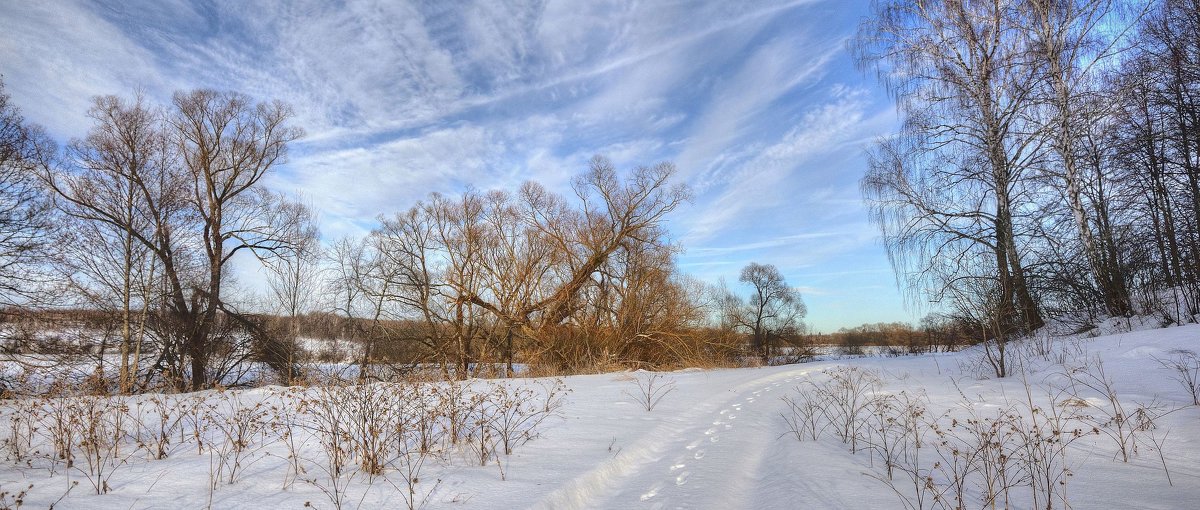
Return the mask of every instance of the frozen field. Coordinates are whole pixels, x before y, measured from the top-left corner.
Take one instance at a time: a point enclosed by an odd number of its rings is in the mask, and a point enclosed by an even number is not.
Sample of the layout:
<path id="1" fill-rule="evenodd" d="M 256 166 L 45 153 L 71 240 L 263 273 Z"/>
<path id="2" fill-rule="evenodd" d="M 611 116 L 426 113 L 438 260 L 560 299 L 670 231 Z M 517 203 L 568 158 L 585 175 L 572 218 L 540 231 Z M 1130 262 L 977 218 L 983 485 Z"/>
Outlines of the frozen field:
<path id="1" fill-rule="evenodd" d="M 89 415 L 59 401 L 6 401 L 0 426 L 6 460 L 0 468 L 1 508 L 12 507 L 20 490 L 25 508 L 303 508 L 488 508 L 953 508 L 961 498 L 964 508 L 1045 508 L 1047 497 L 1052 508 L 1195 508 L 1200 499 L 1200 409 L 1175 372 L 1159 361 L 1189 359 L 1178 351 L 1200 347 L 1200 325 L 1058 341 L 1051 346 L 1012 346 L 1009 354 L 1024 370 L 1006 379 L 989 378 L 977 347 L 959 353 L 889 358 L 868 358 L 750 369 L 688 370 L 657 375 L 643 372 L 567 377 L 561 385 L 552 380 L 473 381 L 452 391 L 446 384 L 373 385 L 371 391 L 266 388 L 193 397 L 139 396 L 92 421 L 114 439 L 112 448 L 89 447 L 85 432 L 74 433 L 70 468 L 55 444 L 65 433 L 52 431 L 59 417 Z M 363 468 L 363 453 L 350 438 L 356 434 L 383 438 L 375 476 Z M 667 393 L 648 412 L 642 390 L 652 377 Z M 342 425 L 326 425 L 339 411 L 321 399 L 343 402 Z M 342 467 L 330 462 L 330 451 L 346 453 Z M 328 443 L 339 436 L 350 445 L 331 450 Z M 363 420 L 393 431 L 357 427 Z M 512 454 L 504 454 L 504 438 L 513 440 Z M 207 415 L 191 410 L 203 401 Z"/>

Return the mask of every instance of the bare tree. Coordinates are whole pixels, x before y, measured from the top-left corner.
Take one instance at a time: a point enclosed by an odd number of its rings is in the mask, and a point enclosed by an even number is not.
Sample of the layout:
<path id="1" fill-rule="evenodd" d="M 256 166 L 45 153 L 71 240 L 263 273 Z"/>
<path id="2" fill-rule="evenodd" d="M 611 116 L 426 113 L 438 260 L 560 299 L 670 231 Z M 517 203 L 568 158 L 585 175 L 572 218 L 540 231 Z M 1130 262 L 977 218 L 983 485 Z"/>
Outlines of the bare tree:
<path id="1" fill-rule="evenodd" d="M 190 201 L 201 225 L 200 236 L 208 277 L 190 299 L 180 290 L 174 294 L 174 311 L 183 315 L 190 327 L 183 346 L 191 360 L 192 389 L 207 387 L 208 341 L 220 311 L 227 311 L 221 298 L 223 278 L 229 262 L 238 251 L 270 252 L 289 248 L 290 232 L 302 227 L 296 217 L 288 215 L 278 207 L 282 200 L 258 185 L 262 177 L 287 154 L 287 144 L 302 136 L 302 131 L 286 124 L 292 115 L 291 108 L 280 102 L 254 104 L 245 95 L 202 90 L 176 94 L 173 99 L 175 112 L 170 118 L 183 167 L 189 177 Z M 168 275 L 172 269 L 165 265 Z"/>
<path id="2" fill-rule="evenodd" d="M 71 255 L 63 258 L 64 275 L 82 294 L 89 306 L 105 309 L 115 308 L 120 320 L 120 363 L 118 373 L 118 390 L 125 394 L 132 389 L 137 371 L 135 339 L 140 340 L 145 328 L 145 317 L 152 297 L 145 292 L 150 263 L 150 253 L 146 246 L 135 239 L 135 233 L 147 233 L 152 222 L 145 212 L 146 199 L 139 187 L 141 181 L 161 174 L 172 156 L 170 145 L 164 137 L 161 112 L 149 107 L 139 95 L 129 102 L 114 96 L 95 97 L 88 115 L 94 120 L 94 126 L 85 139 L 71 141 L 67 153 L 80 178 L 73 183 L 92 206 L 91 211 L 66 201 L 62 210 L 75 219 L 70 230 L 76 238 L 64 244 Z M 97 373 L 102 376 L 107 342 L 101 341 Z M 100 210 L 113 221 L 90 221 Z M 109 306 L 114 297 L 117 306 Z"/>
<path id="3" fill-rule="evenodd" d="M 1137 200 L 1130 204 L 1144 211 L 1139 222 L 1148 233 L 1146 243 L 1156 248 L 1156 260 L 1146 277 L 1155 287 L 1148 294 L 1173 295 L 1173 308 L 1165 313 L 1172 321 L 1193 321 L 1200 311 L 1200 224 L 1200 135 L 1200 74 L 1200 3 L 1196 0 L 1165 0 L 1155 4 L 1139 25 L 1138 35 L 1130 47 L 1131 56 L 1122 64 L 1117 74 L 1120 133 L 1121 159 Z"/>
<path id="4" fill-rule="evenodd" d="M 1041 138 L 1027 123 L 1033 104 L 1034 71 L 1026 62 L 1016 2 L 887 0 L 875 4 L 873 15 L 861 25 L 855 49 L 862 66 L 875 69 L 897 98 L 904 120 L 901 137 L 879 142 L 861 185 L 875 223 L 880 226 L 888 252 L 903 285 L 912 293 L 935 300 L 956 282 L 954 265 L 975 250 L 991 253 L 991 271 L 997 274 L 1001 298 L 998 303 L 1006 331 L 1030 331 L 1043 325 L 1041 312 L 1026 277 L 1018 219 L 1027 198 L 1029 169 L 1038 161 Z M 930 281 L 934 273 L 949 274 L 952 278 Z M 941 271 L 932 271 L 932 266 L 941 264 Z"/>
<path id="5" fill-rule="evenodd" d="M 798 292 L 789 286 L 776 266 L 768 264 L 750 263 L 742 269 L 738 281 L 751 286 L 751 293 L 748 300 L 737 311 L 735 317 L 736 322 L 749 331 L 751 336 L 751 347 L 760 357 L 764 364 L 770 361 L 772 339 L 788 333 L 799 333 L 803 327 L 800 321 L 806 314 L 807 310 Z"/>
<path id="6" fill-rule="evenodd" d="M 335 244 L 330 253 L 334 261 L 332 286 L 337 294 L 336 310 L 345 318 L 342 337 L 357 346 L 358 378 L 363 381 L 373 376 L 372 369 L 378 361 L 378 352 L 382 341 L 388 334 L 386 322 L 391 314 L 404 269 L 389 262 L 388 247 L 380 236 L 372 235 L 357 241 L 345 239 Z"/>
<path id="7" fill-rule="evenodd" d="M 1092 277 L 1098 285 L 1105 310 L 1111 316 L 1128 316 L 1133 312 L 1125 276 L 1113 254 L 1111 225 L 1098 215 L 1105 214 L 1104 194 L 1093 194 L 1100 199 L 1095 212 L 1084 202 L 1089 181 L 1100 187 L 1105 174 L 1102 169 L 1087 165 L 1087 135 L 1098 125 L 1102 125 L 1104 112 L 1098 111 L 1096 102 L 1088 100 L 1096 94 L 1095 68 L 1115 54 L 1118 37 L 1104 37 L 1101 32 L 1111 27 L 1115 2 L 1111 0 L 1032 0 L 1022 3 L 1026 36 L 1030 40 L 1031 54 L 1041 71 L 1038 75 L 1046 89 L 1043 100 L 1048 106 L 1044 126 L 1054 158 L 1047 165 L 1047 173 L 1063 183 L 1067 206 Z M 1086 175 L 1089 169 L 1099 170 L 1092 176 Z"/>
<path id="8" fill-rule="evenodd" d="M 383 273 L 390 275 L 388 292 L 368 293 L 392 304 L 396 320 L 420 323 L 420 342 L 442 361 L 447 376 L 467 376 L 472 362 L 490 359 L 502 362 L 507 372 L 511 372 L 518 348 L 529 348 L 527 359 L 556 359 L 559 363 L 587 351 L 563 342 L 580 324 L 575 321 L 585 309 L 596 310 L 599 302 L 595 291 L 602 280 L 613 280 L 615 273 L 630 268 L 633 254 L 671 250 L 661 223 L 665 215 L 687 198 L 686 188 L 666 184 L 674 168 L 668 164 L 634 170 L 627 180 L 620 179 L 609 161 L 596 157 L 589 172 L 574 183 L 579 208 L 535 183 L 526 183 L 516 195 L 496 190 L 483 195 L 472 191 L 453 198 L 436 194 L 404 213 L 385 219 L 371 239 Z M 341 281 L 353 280 L 353 264 L 341 264 Z M 453 360 L 454 374 L 446 366 Z M 339 285 L 348 292 L 353 285 Z M 668 256 L 653 263 L 671 261 Z"/>
<path id="9" fill-rule="evenodd" d="M 280 346 L 286 359 L 286 373 L 280 374 L 290 383 L 296 376 L 295 367 L 298 361 L 296 357 L 300 350 L 299 340 L 301 335 L 300 317 L 313 309 L 322 283 L 320 262 L 322 254 L 318 231 L 313 220 L 309 220 L 308 225 L 295 230 L 297 237 L 292 243 L 292 250 L 273 259 L 265 266 L 268 270 L 268 286 L 274 305 L 287 321 L 286 337 Z M 307 206 L 296 202 L 284 206 L 300 209 L 291 213 L 300 217 L 311 217 Z"/>
<path id="10" fill-rule="evenodd" d="M 467 294 L 471 301 L 496 315 L 510 329 L 522 328 L 529 333 L 548 330 L 561 324 L 580 308 L 579 295 L 613 254 L 629 243 L 655 246 L 665 244 L 665 232 L 660 226 L 666 215 L 690 197 L 688 189 L 681 185 L 669 186 L 668 181 L 675 169 L 673 165 L 664 163 L 651 167 L 637 167 L 625 183 L 618 177 L 615 167 L 606 159 L 598 156 L 592 159 L 590 170 L 574 182 L 574 191 L 581 205 L 578 210 L 569 208 L 565 200 L 550 193 L 536 183 L 525 183 L 520 192 L 521 218 L 535 240 L 553 248 L 555 264 L 541 284 L 543 290 L 537 299 L 509 312 L 477 293 Z M 537 339 L 537 334 L 526 334 L 530 339 Z"/>
<path id="11" fill-rule="evenodd" d="M 711 358 L 696 349 L 702 348 L 691 335 L 706 323 L 701 301 L 705 291 L 696 282 L 678 274 L 673 260 L 677 250 L 672 246 L 627 246 L 617 253 L 600 273 L 592 301 L 600 318 L 595 336 L 601 339 L 608 338 L 606 348 L 621 361 L 653 367 L 707 360 Z"/>
<path id="12" fill-rule="evenodd" d="M 337 241 L 325 252 L 330 264 L 330 277 L 326 284 L 326 289 L 332 296 L 334 312 L 342 317 L 339 339 L 354 342 L 358 340 L 356 321 L 363 312 L 365 296 L 363 290 L 367 259 L 367 245 L 365 240 L 355 240 L 349 237 L 343 237 Z"/>
<path id="13" fill-rule="evenodd" d="M 441 284 L 436 288 L 442 302 L 444 323 L 450 330 L 451 341 L 457 354 L 457 377 L 462 378 L 469 374 L 468 369 L 473 356 L 472 344 L 480 329 L 478 314 L 482 313 L 478 303 L 471 301 L 471 296 L 478 296 L 484 292 L 485 267 L 483 263 L 486 228 L 483 198 L 469 190 L 458 199 L 433 194 L 429 203 L 424 206 L 423 211 L 431 223 L 433 239 L 441 262 Z"/>
<path id="14" fill-rule="evenodd" d="M 102 116 L 94 134 L 144 133 L 149 146 L 168 146 L 170 157 L 163 157 L 160 164 L 134 164 L 126 147 L 96 144 L 96 156 L 127 164 L 108 164 L 44 173 L 44 177 L 67 213 L 86 221 L 100 222 L 126 234 L 154 255 L 163 279 L 164 310 L 161 322 L 170 339 L 158 363 L 176 376 L 178 385 L 196 390 L 209 386 L 209 359 L 216 353 L 212 339 L 221 333 L 220 320 L 227 318 L 249 328 L 254 325 L 222 299 L 222 287 L 231 258 L 245 249 L 261 256 L 289 249 L 304 221 L 290 208 L 281 206 L 287 200 L 260 187 L 259 180 L 286 155 L 288 143 L 300 136 L 300 131 L 287 125 L 292 111 L 280 102 L 254 104 L 245 95 L 201 90 L 175 94 L 173 108 L 164 115 L 164 126 L 156 129 L 153 118 L 141 104 L 114 103 L 112 116 Z M 128 123 L 140 128 L 126 129 L 118 123 Z M 133 193 L 119 194 L 119 190 L 133 188 Z M 129 197 L 136 195 L 136 204 L 131 207 Z M 137 222 L 128 214 L 133 209 Z"/>
<path id="15" fill-rule="evenodd" d="M 390 298 L 410 317 L 420 324 L 416 340 L 436 355 L 441 362 L 444 378 L 465 378 L 470 372 L 472 331 L 463 331 L 464 322 L 458 322 L 447 331 L 447 327 L 453 320 L 450 316 L 461 309 L 456 305 L 455 293 L 442 277 L 445 273 L 437 259 L 442 237 L 440 228 L 435 221 L 436 215 L 430 213 L 430 205 L 419 204 L 408 211 L 383 220 L 379 229 L 372 233 L 383 257 L 381 262 L 395 268 L 397 279 L 395 289 Z M 449 369 L 452 363 L 456 367 L 453 375 Z"/>

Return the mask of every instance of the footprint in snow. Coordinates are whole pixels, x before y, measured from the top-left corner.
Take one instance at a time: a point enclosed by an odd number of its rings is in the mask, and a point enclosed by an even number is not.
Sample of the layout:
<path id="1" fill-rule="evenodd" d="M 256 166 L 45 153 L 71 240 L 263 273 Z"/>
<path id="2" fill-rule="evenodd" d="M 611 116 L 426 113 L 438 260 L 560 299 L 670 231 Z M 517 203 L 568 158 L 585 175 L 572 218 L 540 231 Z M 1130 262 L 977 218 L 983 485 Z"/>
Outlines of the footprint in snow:
<path id="1" fill-rule="evenodd" d="M 674 472 L 687 466 L 685 464 L 681 462 L 675 464 L 670 467 L 670 471 Z"/>
<path id="2" fill-rule="evenodd" d="M 702 441 L 702 440 L 698 439 L 684 447 L 688 450 L 692 450 L 699 446 Z"/>
<path id="3" fill-rule="evenodd" d="M 686 484 L 691 472 L 685 471 L 676 477 L 676 485 L 682 486 L 682 485 Z"/>
<path id="4" fill-rule="evenodd" d="M 711 435 L 717 432 L 717 429 L 715 428 L 710 428 L 704 432 L 706 436 L 707 435 Z"/>
<path id="5" fill-rule="evenodd" d="M 728 419 L 731 420 L 736 419 L 736 415 L 731 414 L 725 417 Z"/>
<path id="6" fill-rule="evenodd" d="M 656 496 L 661 488 L 661 484 L 656 485 L 647 492 L 640 496 L 640 501 L 646 501 Z"/>
<path id="7" fill-rule="evenodd" d="M 702 459 L 705 455 L 706 454 L 705 450 L 701 449 L 696 452 L 693 456 L 693 458 L 697 460 Z"/>
<path id="8" fill-rule="evenodd" d="M 720 411 L 719 414 L 723 415 L 728 413 L 729 411 L 729 409 L 724 409 Z"/>
<path id="9" fill-rule="evenodd" d="M 717 435 L 713 435 L 709 437 L 710 442 L 715 443 L 717 443 L 719 440 L 719 436 Z"/>

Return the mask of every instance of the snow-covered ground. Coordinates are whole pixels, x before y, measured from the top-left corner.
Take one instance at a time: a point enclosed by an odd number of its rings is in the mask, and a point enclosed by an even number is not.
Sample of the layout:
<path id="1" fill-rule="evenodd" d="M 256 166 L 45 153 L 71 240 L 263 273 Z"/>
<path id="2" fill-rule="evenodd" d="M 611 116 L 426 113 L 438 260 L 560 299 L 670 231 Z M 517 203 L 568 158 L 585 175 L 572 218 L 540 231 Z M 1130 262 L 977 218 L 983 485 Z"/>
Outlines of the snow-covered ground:
<path id="1" fill-rule="evenodd" d="M 749 369 L 687 370 L 663 374 L 655 382 L 672 385 L 652 411 L 637 402 L 639 381 L 645 383 L 653 374 L 641 372 L 568 377 L 563 380 L 570 391 L 555 414 L 538 424 L 530 441 L 480 467 L 477 453 L 465 445 L 427 458 L 415 487 L 426 508 L 472 509 L 497 508 L 903 508 L 914 503 L 915 493 L 886 485 L 881 456 L 861 445 L 856 454 L 829 429 L 816 440 L 799 440 L 787 429 L 785 395 L 795 400 L 845 367 L 858 367 L 878 376 L 880 383 L 869 394 L 920 398 L 928 420 L 941 422 L 946 432 L 970 420 L 1039 407 L 1044 417 L 1053 394 L 1059 407 L 1093 419 L 1072 421 L 1064 459 L 1070 474 L 1057 483 L 1053 508 L 1062 508 L 1063 496 L 1072 508 L 1196 508 L 1200 503 L 1200 408 L 1161 362 L 1183 349 L 1200 350 L 1200 326 L 1192 325 L 1083 339 L 1059 339 L 1048 345 L 1016 347 L 1010 354 L 1019 358 L 1024 373 L 1003 379 L 989 378 L 979 363 L 980 349 L 935 355 L 841 360 Z M 209 484 L 215 453 L 185 442 L 171 445 L 167 459 L 151 460 L 147 450 L 129 446 L 113 461 L 108 494 L 95 495 L 84 467 L 67 468 L 53 459 L 43 430 L 34 434 L 38 452 L 0 466 L 0 508 L 13 504 L 12 494 L 33 485 L 23 500 L 26 508 L 192 508 L 270 508 L 333 507 L 318 438 L 296 432 L 307 469 L 293 482 L 286 442 L 261 431 L 234 483 Z M 1132 432 L 1138 451 L 1123 463 L 1117 443 L 1099 421 L 1114 410 L 1107 396 L 1078 385 L 1070 393 L 1067 372 L 1084 366 L 1094 374 L 1100 366 L 1127 414 L 1144 404 L 1154 425 Z M 381 476 L 344 475 L 345 508 L 406 508 L 407 477 L 389 466 Z M 276 388 L 238 392 L 237 402 L 288 403 L 279 396 L 292 394 Z M 553 385 L 544 379 L 497 382 L 474 381 L 472 387 L 484 392 L 494 383 L 543 391 Z M 1028 508 L 1031 489 L 1012 479 L 1010 506 Z M 11 437 L 10 423 L 21 405 L 8 402 L 0 419 L 0 440 Z M 927 436 L 925 469 L 945 474 L 945 464 L 934 467 L 936 434 Z M 977 473 L 966 488 L 968 508 L 983 508 Z M 229 395 L 210 396 L 228 406 Z M 924 500 L 923 508 L 935 507 L 936 501 Z M 302 398 L 320 397 L 309 389 Z"/>

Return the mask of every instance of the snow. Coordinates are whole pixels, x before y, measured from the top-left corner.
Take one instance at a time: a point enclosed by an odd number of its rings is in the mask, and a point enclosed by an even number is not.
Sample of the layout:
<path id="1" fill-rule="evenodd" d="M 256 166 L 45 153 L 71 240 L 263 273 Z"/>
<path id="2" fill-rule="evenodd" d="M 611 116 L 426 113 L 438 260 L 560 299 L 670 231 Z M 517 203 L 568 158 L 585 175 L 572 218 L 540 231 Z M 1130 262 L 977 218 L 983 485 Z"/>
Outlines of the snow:
<path id="1" fill-rule="evenodd" d="M 796 395 L 796 387 L 828 379 L 825 371 L 852 366 L 876 372 L 882 381 L 880 393 L 926 395 L 931 413 L 963 413 L 969 407 L 984 416 L 1027 399 L 1026 385 L 1043 406 L 1049 390 L 1068 386 L 1067 370 L 1100 361 L 1126 409 L 1154 402 L 1161 415 L 1145 437 L 1166 438 L 1161 458 L 1153 444 L 1144 440 L 1129 463 L 1121 462 L 1115 443 L 1105 435 L 1086 435 L 1068 446 L 1066 493 L 1072 508 L 1195 508 L 1200 499 L 1200 407 L 1188 406 L 1192 398 L 1159 362 L 1181 349 L 1200 350 L 1200 325 L 1056 340 L 1051 354 L 1013 345 L 1025 374 L 998 380 L 977 371 L 978 347 L 959 352 L 919 356 L 858 358 L 748 369 L 688 370 L 661 374 L 674 387 L 651 412 L 635 402 L 637 383 L 653 374 L 640 372 L 564 377 L 570 392 L 557 415 L 542 423 L 532 440 L 483 467 L 466 452 L 451 452 L 428 460 L 416 485 L 428 508 L 471 509 L 498 508 L 812 508 L 816 509 L 903 508 L 900 497 L 879 479 L 880 460 L 864 450 L 854 454 L 829 432 L 818 440 L 797 441 L 785 428 L 783 395 Z M 270 508 L 333 507 L 319 487 L 302 481 L 286 486 L 288 449 L 276 441 L 252 453 L 254 459 L 234 484 L 222 483 L 209 492 L 210 453 L 198 454 L 195 444 L 176 445 L 168 459 L 151 460 L 141 451 L 115 469 L 109 494 L 95 495 L 80 471 L 57 467 L 53 476 L 45 460 L 0 464 L 0 491 L 14 492 L 33 484 L 23 503 L 30 508 L 197 508 Z M 349 483 L 347 508 L 405 508 L 403 476 L 390 471 L 372 480 L 358 475 Z M 240 391 L 243 402 L 275 402 L 284 389 L 266 388 Z M 1110 404 L 1104 395 L 1084 391 L 1078 396 L 1096 411 Z M 7 402 L 0 418 L 0 441 L 8 437 L 14 403 Z M 497 383 L 516 386 L 549 384 L 547 380 L 519 379 Z M 314 458 L 322 454 L 313 441 L 300 451 Z M 474 380 L 472 388 L 494 383 Z M 1014 507 L 1028 505 L 1017 497 Z"/>

